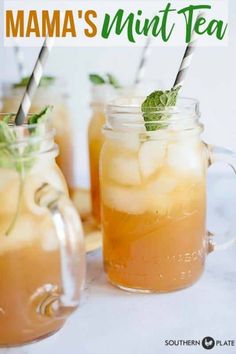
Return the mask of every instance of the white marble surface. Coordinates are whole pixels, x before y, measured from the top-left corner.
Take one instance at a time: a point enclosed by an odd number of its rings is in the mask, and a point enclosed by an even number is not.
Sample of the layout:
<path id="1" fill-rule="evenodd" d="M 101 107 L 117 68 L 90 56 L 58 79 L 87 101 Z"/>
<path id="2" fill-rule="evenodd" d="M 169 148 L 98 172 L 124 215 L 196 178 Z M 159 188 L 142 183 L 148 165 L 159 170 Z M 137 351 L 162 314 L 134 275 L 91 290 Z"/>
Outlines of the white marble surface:
<path id="1" fill-rule="evenodd" d="M 71 318 L 63 329 L 55 337 L 31 347 L 30 354 L 130 354 L 203 353 L 208 351 L 200 347 L 166 347 L 163 341 L 173 339 L 185 339 L 199 340 L 206 336 L 210 336 L 220 340 L 236 339 L 236 245 L 229 250 L 213 253 L 208 256 L 205 273 L 198 283 L 188 289 L 168 294 L 152 295 L 131 294 L 117 289 L 108 284 L 102 268 L 101 251 L 88 255 L 87 287 L 80 309 Z M 235 218 L 236 182 L 229 178 L 224 182 L 220 179 L 210 179 L 209 207 L 211 211 L 209 217 L 212 228 L 219 231 L 227 231 L 230 223 L 235 224 Z M 236 347 L 220 347 L 216 346 L 210 353 L 236 353 Z M 22 354 L 18 349 L 15 354 Z"/>

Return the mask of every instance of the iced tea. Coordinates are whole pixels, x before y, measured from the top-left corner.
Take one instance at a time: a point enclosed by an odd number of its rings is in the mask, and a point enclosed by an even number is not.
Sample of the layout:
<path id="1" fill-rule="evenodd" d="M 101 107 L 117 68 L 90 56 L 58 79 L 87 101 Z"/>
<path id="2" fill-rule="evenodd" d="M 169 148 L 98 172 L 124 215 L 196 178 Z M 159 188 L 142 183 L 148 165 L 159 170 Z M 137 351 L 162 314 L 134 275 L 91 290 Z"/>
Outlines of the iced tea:
<path id="1" fill-rule="evenodd" d="M 91 190 L 92 210 L 93 218 L 99 226 L 101 222 L 100 212 L 101 214 L 100 199 L 100 193 L 99 170 L 99 162 L 101 149 L 103 145 L 104 141 L 104 137 L 102 133 L 102 128 L 105 123 L 105 114 L 106 104 L 117 94 L 115 89 L 109 85 L 103 85 L 99 86 L 94 86 L 92 92 L 92 104 L 91 102 L 92 115 L 89 126 L 88 133 L 89 151 L 90 173 Z"/>
<path id="2" fill-rule="evenodd" d="M 112 112 L 108 118 L 109 127 L 104 130 L 106 139 L 101 156 L 102 223 L 104 238 L 104 263 L 108 278 L 114 284 L 125 289 L 134 289 L 138 291 L 157 291 L 164 292 L 183 288 L 194 283 L 202 274 L 204 266 L 206 251 L 206 234 L 205 225 L 206 203 L 206 194 L 205 177 L 206 169 L 205 148 L 199 137 L 201 127 L 197 124 L 190 127 L 185 127 L 182 121 L 170 124 L 157 131 L 146 132 L 141 120 L 132 121 L 132 112 L 133 108 L 129 106 L 129 115 L 126 107 L 115 107 L 116 113 Z"/>
<path id="3" fill-rule="evenodd" d="M 36 127 L 32 125 L 32 139 L 30 138 L 28 127 L 17 127 L 9 126 L 9 131 L 0 121 L 0 264 L 0 347 L 16 346 L 34 341 L 50 335 L 61 328 L 69 314 L 78 304 L 78 299 L 84 279 L 84 253 L 82 231 L 76 212 L 66 196 L 68 192 L 64 178 L 55 161 L 57 150 L 53 142 L 53 135 L 51 130 L 42 138 L 36 135 Z M 60 226 L 60 235 L 63 239 L 65 247 L 69 242 L 73 242 L 70 247 L 72 253 L 70 259 L 70 266 L 75 263 L 77 268 L 72 270 L 75 277 L 71 279 L 77 292 L 67 313 L 56 314 L 62 305 L 60 298 L 63 294 L 69 307 L 66 291 L 65 279 L 62 275 L 62 268 L 66 275 L 70 274 L 71 269 L 64 269 L 64 258 L 66 249 L 62 258 L 62 247 L 57 229 L 58 221 Z M 11 143 L 6 141 L 10 135 Z M 45 127 L 41 127 L 44 135 Z"/>

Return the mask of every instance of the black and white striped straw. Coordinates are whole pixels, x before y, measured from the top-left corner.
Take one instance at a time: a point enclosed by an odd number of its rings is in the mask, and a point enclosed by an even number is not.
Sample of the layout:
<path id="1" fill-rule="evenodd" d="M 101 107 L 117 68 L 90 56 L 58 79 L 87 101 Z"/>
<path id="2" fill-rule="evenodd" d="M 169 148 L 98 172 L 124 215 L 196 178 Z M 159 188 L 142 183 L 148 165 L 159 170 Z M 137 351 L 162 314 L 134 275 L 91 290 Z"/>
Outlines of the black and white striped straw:
<path id="1" fill-rule="evenodd" d="M 39 85 L 40 81 L 42 77 L 44 68 L 53 45 L 53 41 L 52 38 L 47 37 L 45 40 L 40 52 L 34 68 L 32 74 L 30 78 L 27 86 L 22 100 L 18 111 L 16 115 L 15 124 L 19 126 L 23 124 L 28 114 L 31 107 L 32 101 L 33 98 Z"/>
<path id="2" fill-rule="evenodd" d="M 14 45 L 14 50 L 16 62 L 20 79 L 24 78 L 26 76 L 26 72 L 24 62 L 24 56 L 22 50 L 16 45 Z"/>
<path id="3" fill-rule="evenodd" d="M 142 80 L 144 76 L 146 69 L 147 62 L 151 51 L 151 47 L 150 46 L 151 42 L 151 38 L 149 37 L 148 37 L 145 45 L 142 52 L 140 61 L 135 78 L 134 84 L 136 85 L 140 83 Z"/>
<path id="4" fill-rule="evenodd" d="M 197 40 L 196 33 L 194 30 L 191 36 L 191 40 L 186 48 L 180 67 L 174 84 L 174 88 L 179 87 L 177 86 L 183 87 L 184 83 L 187 73 L 192 61 L 195 50 L 197 45 Z M 201 11 L 198 16 L 197 19 L 198 19 L 204 15 Z"/>

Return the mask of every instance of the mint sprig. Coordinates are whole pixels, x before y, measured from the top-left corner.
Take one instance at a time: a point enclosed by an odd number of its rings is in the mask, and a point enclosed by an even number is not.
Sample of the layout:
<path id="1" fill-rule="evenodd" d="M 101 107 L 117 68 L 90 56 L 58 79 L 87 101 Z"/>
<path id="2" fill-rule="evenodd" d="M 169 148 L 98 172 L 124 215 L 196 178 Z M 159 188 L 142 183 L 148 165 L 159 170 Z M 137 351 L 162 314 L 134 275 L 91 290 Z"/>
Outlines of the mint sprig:
<path id="1" fill-rule="evenodd" d="M 53 110 L 53 107 L 51 106 L 47 106 L 38 113 L 34 114 L 29 117 L 28 122 L 29 125 L 33 124 L 37 124 L 42 122 L 43 121 L 47 119 L 47 114 Z"/>
<path id="2" fill-rule="evenodd" d="M 90 74 L 89 77 L 90 82 L 94 84 L 95 85 L 102 85 L 106 83 L 104 79 L 99 75 L 95 74 Z"/>
<path id="3" fill-rule="evenodd" d="M 121 88 L 121 86 L 118 80 L 114 75 L 107 73 L 107 75 L 108 83 L 113 86 L 113 87 L 117 89 L 120 88 Z"/>
<path id="4" fill-rule="evenodd" d="M 145 125 L 147 131 L 155 131 L 165 126 L 165 121 L 167 122 L 169 117 L 168 108 L 176 106 L 177 97 L 181 87 L 179 86 L 170 90 L 162 91 L 155 91 L 149 95 L 146 99 L 142 104 L 141 109 L 143 113 L 143 117 L 145 122 L 147 122 Z M 156 122 L 160 121 L 160 124 L 156 123 Z M 165 114 L 165 110 L 167 111 Z"/>
<path id="5" fill-rule="evenodd" d="M 121 86 L 117 78 L 113 75 L 109 73 L 108 73 L 103 76 L 96 74 L 90 74 L 89 77 L 90 82 L 94 84 L 95 85 L 101 85 L 108 84 L 112 86 L 117 89 L 121 88 Z"/>
<path id="6" fill-rule="evenodd" d="M 19 136 L 17 135 L 17 131 L 12 129 L 12 124 L 10 123 L 15 114 L 7 114 L 0 122 L 0 168 L 5 168 L 14 169 L 23 176 L 30 170 L 33 165 L 35 161 L 35 155 L 40 149 L 40 142 L 36 143 L 37 142 L 31 143 L 19 144 Z M 48 106 L 39 113 L 33 115 L 28 119 L 27 125 L 29 126 L 27 136 L 40 137 L 41 131 L 40 124 L 47 119 L 47 114 L 52 110 L 52 106 Z M 30 127 L 31 124 L 37 125 L 34 128 Z M 24 128 L 28 128 L 25 125 Z"/>
<path id="7" fill-rule="evenodd" d="M 9 236 L 12 231 L 15 227 L 20 211 L 24 186 L 24 178 L 27 173 L 32 167 L 36 159 L 36 153 L 40 150 L 41 146 L 40 140 L 31 142 L 30 140 L 22 141 L 21 131 L 17 129 L 11 129 L 14 125 L 13 119 L 16 115 L 12 114 L 7 114 L 0 122 L 0 168 L 12 169 L 18 171 L 20 178 L 20 182 L 18 196 L 16 202 L 16 208 L 11 221 L 5 232 L 5 236 Z M 27 138 L 31 136 L 40 138 L 41 134 L 41 123 L 47 119 L 47 114 L 53 107 L 46 107 L 39 113 L 32 115 L 24 126 L 24 134 L 26 133 Z M 30 125 L 34 124 L 33 127 Z M 27 124 L 28 126 L 28 132 L 27 129 Z"/>
<path id="8" fill-rule="evenodd" d="M 55 77 L 51 76 L 43 76 L 41 79 L 39 86 L 40 87 L 47 87 L 53 84 L 54 84 L 55 80 L 56 80 Z M 16 88 L 26 87 L 30 79 L 30 76 L 25 76 L 27 77 L 23 77 L 20 82 L 14 84 L 13 87 Z"/>

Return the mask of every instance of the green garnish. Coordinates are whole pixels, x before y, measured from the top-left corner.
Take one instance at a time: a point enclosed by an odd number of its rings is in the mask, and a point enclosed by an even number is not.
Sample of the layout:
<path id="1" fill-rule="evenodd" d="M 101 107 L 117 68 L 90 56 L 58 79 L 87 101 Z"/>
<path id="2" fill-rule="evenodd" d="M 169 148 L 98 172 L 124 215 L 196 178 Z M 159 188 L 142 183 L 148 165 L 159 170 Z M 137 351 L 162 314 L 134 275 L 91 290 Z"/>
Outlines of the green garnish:
<path id="1" fill-rule="evenodd" d="M 179 91 L 181 87 L 179 86 L 166 91 L 155 91 L 149 95 L 146 99 L 142 104 L 141 109 L 143 113 L 144 121 L 148 123 L 145 126 L 147 131 L 154 131 L 163 127 L 163 121 L 168 121 L 169 113 L 163 113 L 167 107 L 175 107 Z M 161 121 L 161 124 L 156 123 L 157 121 Z M 161 111 L 161 114 L 156 112 Z M 150 123 L 153 121 L 154 123 Z"/>
<path id="2" fill-rule="evenodd" d="M 108 73 L 107 76 L 109 84 L 113 86 L 113 87 L 119 89 L 117 88 L 121 88 L 121 86 L 116 77 L 115 77 L 111 74 Z"/>
<path id="3" fill-rule="evenodd" d="M 90 74 L 89 76 L 90 82 L 91 82 L 95 85 L 100 85 L 109 84 L 115 88 L 117 89 L 122 87 L 121 86 L 119 83 L 119 82 L 115 76 L 111 74 L 107 73 L 107 74 L 102 77 L 102 76 L 95 74 Z"/>
<path id="4" fill-rule="evenodd" d="M 2 121 L 6 123 L 9 124 L 11 120 L 14 116 L 14 114 L 12 113 L 8 113 L 10 114 L 5 115 L 2 120 L 4 120 Z"/>
<path id="5" fill-rule="evenodd" d="M 15 169 L 19 173 L 25 175 L 26 172 L 30 170 L 35 161 L 35 155 L 40 149 L 40 143 L 31 142 L 23 144 L 19 144 L 19 137 L 16 130 L 11 129 L 11 126 L 7 124 L 11 123 L 11 119 L 16 115 L 13 114 L 7 114 L 0 122 L 0 168 L 6 168 Z M 29 127 L 27 135 L 35 138 L 40 137 L 41 130 L 40 129 L 40 124 L 47 119 L 47 113 L 53 109 L 49 106 L 45 108 L 39 113 L 33 115 L 28 119 L 27 125 L 35 124 L 37 127 Z"/>
<path id="6" fill-rule="evenodd" d="M 100 76 L 96 74 L 90 74 L 89 76 L 90 82 L 91 82 L 96 85 L 102 85 L 106 83 L 104 79 Z"/>
<path id="7" fill-rule="evenodd" d="M 52 111 L 53 107 L 51 106 L 46 106 L 43 110 L 36 114 L 33 114 L 33 115 L 29 117 L 28 124 L 36 124 L 41 122 L 46 119 L 47 119 L 47 114 Z"/>
<path id="8" fill-rule="evenodd" d="M 43 76 L 40 82 L 39 87 L 47 87 L 51 85 L 55 82 L 55 77 L 49 76 Z M 15 88 L 26 87 L 29 81 L 30 77 L 28 75 L 27 77 L 23 77 L 20 82 L 17 83 L 12 86 Z"/>
<path id="9" fill-rule="evenodd" d="M 21 134 L 20 126 L 18 129 L 12 129 L 14 123 L 13 122 L 14 114 L 9 114 L 3 117 L 2 121 L 0 121 L 0 168 L 13 169 L 19 173 L 20 179 L 18 197 L 16 201 L 16 208 L 12 220 L 5 233 L 8 237 L 15 227 L 21 209 L 22 197 L 24 189 L 24 179 L 29 170 L 31 169 L 36 160 L 36 154 L 40 151 L 41 145 L 40 136 L 41 138 L 41 127 L 40 123 L 44 122 L 47 118 L 47 113 L 52 110 L 52 106 L 48 106 L 39 113 L 32 115 L 24 126 L 24 129 Z M 27 139 L 30 137 L 38 139 L 38 141 L 34 139 L 32 141 Z M 24 136 L 26 136 L 26 140 L 24 141 Z M 29 126 L 33 124 L 33 127 Z M 28 130 L 26 129 L 28 124 Z"/>

